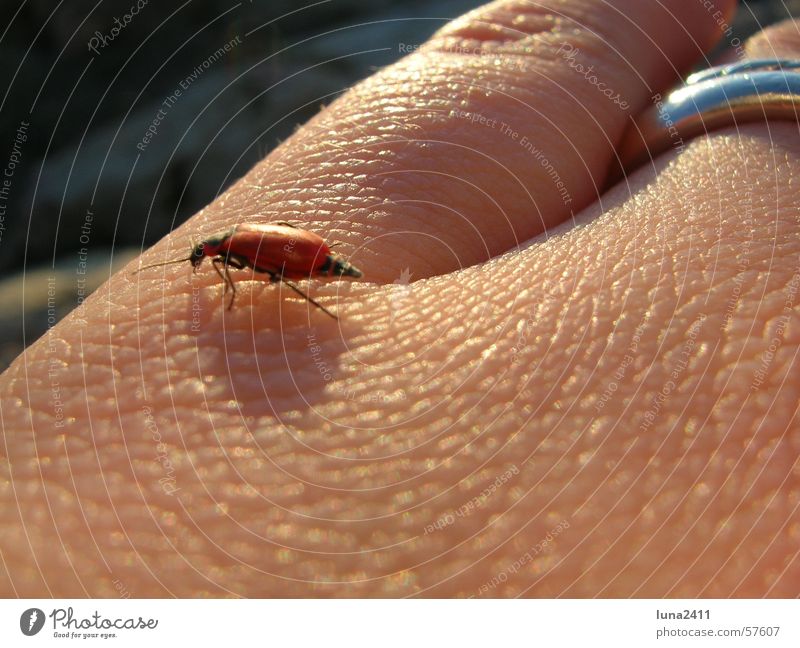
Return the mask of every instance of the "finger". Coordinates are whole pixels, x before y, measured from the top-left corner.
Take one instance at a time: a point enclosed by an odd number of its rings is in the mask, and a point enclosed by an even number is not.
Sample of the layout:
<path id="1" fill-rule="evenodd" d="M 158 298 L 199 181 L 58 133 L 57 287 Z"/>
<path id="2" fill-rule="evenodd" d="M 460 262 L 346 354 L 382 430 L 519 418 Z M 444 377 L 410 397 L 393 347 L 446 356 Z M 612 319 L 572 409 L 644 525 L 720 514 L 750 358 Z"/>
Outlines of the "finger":
<path id="1" fill-rule="evenodd" d="M 501 0 L 476 10 L 444 27 L 422 48 L 347 92 L 249 173 L 238 188 L 211 205 L 189 229 L 225 227 L 242 220 L 293 220 L 327 232 L 330 239 L 348 241 L 355 262 L 372 281 L 391 281 L 407 266 L 415 279 L 478 263 L 564 220 L 597 198 L 617 141 L 631 114 L 639 110 L 656 90 L 668 84 L 720 37 L 719 15 L 729 16 L 735 2 L 694 0 L 646 2 L 639 0 L 546 0 L 539 2 Z"/>
<path id="2" fill-rule="evenodd" d="M 788 58 L 797 57 L 800 52 L 800 23 L 791 18 L 763 30 L 749 39 L 745 45 L 745 53 L 747 58 Z"/>

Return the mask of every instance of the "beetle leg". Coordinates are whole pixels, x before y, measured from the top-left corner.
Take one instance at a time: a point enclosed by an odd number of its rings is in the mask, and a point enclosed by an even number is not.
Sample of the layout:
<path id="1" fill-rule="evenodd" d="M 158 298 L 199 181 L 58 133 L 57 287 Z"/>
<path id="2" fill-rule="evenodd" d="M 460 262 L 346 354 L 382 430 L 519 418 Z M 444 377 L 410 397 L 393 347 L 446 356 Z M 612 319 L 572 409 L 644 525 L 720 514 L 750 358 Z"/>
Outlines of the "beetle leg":
<path id="1" fill-rule="evenodd" d="M 236 254 L 229 253 L 225 258 L 225 261 L 227 265 L 236 269 L 244 269 L 247 267 L 252 267 L 247 258 Z"/>
<path id="2" fill-rule="evenodd" d="M 265 273 L 270 276 L 270 283 L 275 283 L 279 282 L 282 278 L 282 271 L 277 271 L 261 267 L 253 266 L 252 265 L 254 272 Z"/>
<path id="3" fill-rule="evenodd" d="M 275 225 L 291 227 L 292 228 L 297 229 L 297 226 L 296 226 L 291 223 L 284 221 L 278 221 L 274 223 Z"/>
<path id="4" fill-rule="evenodd" d="M 236 292 L 235 286 L 228 269 L 229 259 L 219 256 L 212 260 L 212 263 L 217 273 L 224 282 L 224 286 L 223 296 L 230 289 L 232 294 L 228 308 L 229 311 L 231 309 L 235 298 Z M 222 266 L 222 270 L 220 270 L 220 266 Z"/>
<path id="5" fill-rule="evenodd" d="M 267 271 L 270 275 L 273 281 L 281 281 L 296 293 L 305 299 L 331 317 L 336 320 L 338 320 L 338 316 L 331 312 L 319 303 L 304 292 L 293 283 L 285 279 L 277 273 L 271 271 Z"/>

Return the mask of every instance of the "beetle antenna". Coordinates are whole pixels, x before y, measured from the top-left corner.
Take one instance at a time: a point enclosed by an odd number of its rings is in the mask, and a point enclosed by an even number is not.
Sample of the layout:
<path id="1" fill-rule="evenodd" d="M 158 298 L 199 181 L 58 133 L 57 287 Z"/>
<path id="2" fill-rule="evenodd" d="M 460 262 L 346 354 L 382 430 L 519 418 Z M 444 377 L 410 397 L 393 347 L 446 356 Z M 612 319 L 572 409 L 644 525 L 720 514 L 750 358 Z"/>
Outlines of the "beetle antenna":
<path id="1" fill-rule="evenodd" d="M 285 279 L 281 279 L 281 281 L 302 297 L 331 317 L 336 320 L 338 320 L 338 316 L 335 315 L 292 283 Z"/>
<path id="2" fill-rule="evenodd" d="M 163 266 L 190 261 L 192 257 L 187 257 L 185 258 L 177 259 L 165 262 L 146 265 L 141 267 L 136 270 L 131 273 L 136 274 L 141 271 L 146 269 Z"/>

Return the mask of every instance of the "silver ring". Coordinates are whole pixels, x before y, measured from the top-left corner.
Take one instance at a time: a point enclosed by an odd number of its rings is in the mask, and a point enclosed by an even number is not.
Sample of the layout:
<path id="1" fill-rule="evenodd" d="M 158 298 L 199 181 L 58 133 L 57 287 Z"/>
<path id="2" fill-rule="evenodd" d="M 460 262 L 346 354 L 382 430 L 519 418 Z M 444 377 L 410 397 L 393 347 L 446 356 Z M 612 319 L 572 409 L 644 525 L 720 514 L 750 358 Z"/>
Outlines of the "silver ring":
<path id="1" fill-rule="evenodd" d="M 659 95 L 654 95 L 652 105 L 635 119 L 624 135 L 618 151 L 621 166 L 627 174 L 670 148 L 682 150 L 687 140 L 715 129 L 752 122 L 772 120 L 800 121 L 800 73 L 793 71 L 800 69 L 800 60 L 778 59 L 759 59 L 709 68 L 689 76 L 683 86 L 672 91 L 663 101 Z"/>

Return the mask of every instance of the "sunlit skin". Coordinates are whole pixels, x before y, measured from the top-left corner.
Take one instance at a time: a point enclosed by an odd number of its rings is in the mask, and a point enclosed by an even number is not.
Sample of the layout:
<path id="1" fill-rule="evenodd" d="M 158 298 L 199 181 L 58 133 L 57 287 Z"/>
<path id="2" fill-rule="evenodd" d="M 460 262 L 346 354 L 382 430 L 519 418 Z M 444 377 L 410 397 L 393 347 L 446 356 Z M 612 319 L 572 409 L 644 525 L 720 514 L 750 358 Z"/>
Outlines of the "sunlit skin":
<path id="1" fill-rule="evenodd" d="M 363 82 L 321 112 L 232 188 L 118 275 L 18 359 L 2 377 L 0 592 L 7 596 L 173 596 L 566 596 L 798 596 L 800 580 L 798 378 L 800 338 L 800 140 L 795 123 L 757 124 L 717 131 L 657 158 L 598 199 L 628 118 L 671 85 L 723 36 L 717 17 L 696 0 L 551 1 L 537 4 L 499 1 L 446 26 L 426 46 Z M 175 264 L 130 276 L 137 266 L 182 256 L 190 240 L 252 220 L 255 213 L 316 232 L 363 272 L 363 280 L 301 284 L 340 316 L 335 322 L 283 287 L 237 270 L 237 305 L 228 312 L 217 275 Z M 791 22 L 759 36 L 747 44 L 747 55 L 799 57 L 800 35 Z M 622 110 L 556 52 L 565 41 L 630 108 Z M 544 153 L 563 184 L 559 187 L 531 146 Z M 730 22 L 734 1 L 715 1 L 724 21 Z M 472 122 L 455 110 L 487 116 L 496 126 Z M 54 388 L 64 405 L 54 410 Z"/>

